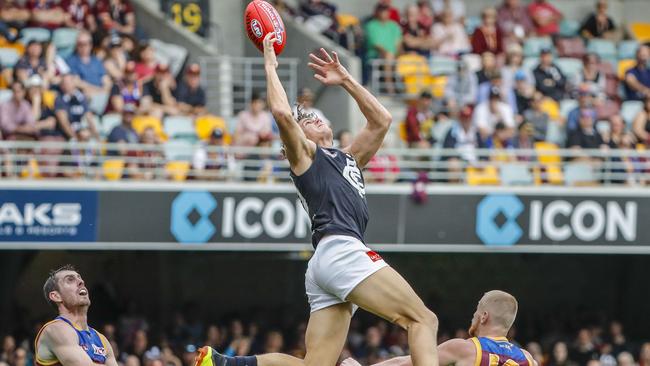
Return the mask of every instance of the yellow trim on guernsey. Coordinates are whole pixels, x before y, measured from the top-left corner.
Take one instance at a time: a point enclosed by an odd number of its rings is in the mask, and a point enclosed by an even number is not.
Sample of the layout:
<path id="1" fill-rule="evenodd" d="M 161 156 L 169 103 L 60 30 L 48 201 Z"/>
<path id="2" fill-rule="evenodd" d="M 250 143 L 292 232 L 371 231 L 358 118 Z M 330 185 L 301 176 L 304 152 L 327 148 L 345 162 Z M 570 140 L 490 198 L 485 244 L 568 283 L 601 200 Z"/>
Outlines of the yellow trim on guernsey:
<path id="1" fill-rule="evenodd" d="M 480 366 L 481 362 L 482 354 L 482 348 L 480 342 L 477 337 L 474 337 L 470 339 L 472 340 L 474 344 L 476 349 L 476 353 L 475 366 Z"/>
<path id="2" fill-rule="evenodd" d="M 60 319 L 55 319 L 48 322 L 44 325 L 41 328 L 37 334 L 34 344 L 35 355 L 35 359 L 36 363 L 45 366 L 56 365 L 54 364 L 60 363 L 58 359 L 47 361 L 45 361 L 39 358 L 38 353 L 38 342 L 43 331 L 46 327 L 53 323 L 57 321 L 60 321 Z"/>

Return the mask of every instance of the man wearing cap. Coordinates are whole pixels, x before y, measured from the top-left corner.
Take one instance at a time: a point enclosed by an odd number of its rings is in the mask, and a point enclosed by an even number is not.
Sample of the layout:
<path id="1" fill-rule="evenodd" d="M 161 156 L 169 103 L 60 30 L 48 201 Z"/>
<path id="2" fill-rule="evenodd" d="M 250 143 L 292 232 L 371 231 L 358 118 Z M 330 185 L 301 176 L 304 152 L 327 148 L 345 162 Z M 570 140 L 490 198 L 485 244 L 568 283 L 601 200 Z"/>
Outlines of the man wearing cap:
<path id="1" fill-rule="evenodd" d="M 475 125 L 479 130 L 483 139 L 485 139 L 493 134 L 496 124 L 502 122 L 506 128 L 514 130 L 516 125 L 512 108 L 506 103 L 502 101 L 502 96 L 501 91 L 497 88 L 490 88 L 489 100 L 483 102 L 477 105 L 474 111 L 473 118 Z"/>
<path id="2" fill-rule="evenodd" d="M 578 129 L 580 116 L 582 112 L 586 111 L 592 114 L 593 121 L 597 118 L 596 112 L 593 108 L 593 94 L 586 88 L 581 88 L 578 93 L 578 106 L 574 109 L 570 111 L 567 117 L 567 131 L 574 131 Z"/>
<path id="3" fill-rule="evenodd" d="M 564 98 L 566 94 L 567 81 L 566 78 L 559 68 L 553 62 L 553 56 L 551 48 L 545 48 L 541 50 L 540 58 L 540 62 L 533 72 L 536 84 L 536 89 L 546 96 L 558 101 Z"/>
<path id="4" fill-rule="evenodd" d="M 224 131 L 219 128 L 215 128 L 212 132 L 208 141 L 195 150 L 192 161 L 192 165 L 197 179 L 208 180 L 217 180 L 226 176 L 219 173 L 219 171 L 228 167 L 229 163 L 234 163 L 234 158 L 231 154 L 227 154 L 223 151 L 218 151 L 217 148 L 226 146 L 224 139 Z"/>
<path id="5" fill-rule="evenodd" d="M 47 65 L 43 57 L 43 47 L 38 41 L 30 40 L 26 48 L 25 53 L 14 66 L 15 74 L 18 81 L 25 83 L 27 79 L 33 75 L 45 75 L 47 70 Z"/>
<path id="6" fill-rule="evenodd" d="M 195 115 L 205 114 L 207 112 L 206 105 L 206 95 L 204 90 L 200 84 L 201 79 L 200 77 L 201 69 L 199 65 L 195 63 L 188 65 L 184 80 L 176 89 L 174 95 L 178 103 L 178 108 L 181 113 Z"/>
<path id="7" fill-rule="evenodd" d="M 583 110 L 580 112 L 578 128 L 574 131 L 570 131 L 568 136 L 567 147 L 574 149 L 592 149 L 605 148 L 606 146 L 602 137 L 595 127 L 594 124 L 593 114 L 588 110 Z"/>
<path id="8" fill-rule="evenodd" d="M 143 85 L 143 89 L 142 108 L 149 111 L 153 115 L 161 118 L 165 115 L 173 115 L 178 114 L 178 109 L 176 106 L 176 100 L 173 95 L 172 91 L 175 87 L 175 82 L 169 71 L 168 65 L 160 63 L 155 68 L 154 77 Z"/>
<path id="9" fill-rule="evenodd" d="M 75 53 L 66 59 L 66 62 L 70 68 L 72 74 L 78 75 L 80 79 L 78 85 L 86 94 L 91 95 L 103 92 L 107 92 L 110 90 L 111 82 L 101 61 L 96 56 L 92 54 L 92 37 L 90 33 L 86 31 L 80 31 L 77 37 L 76 48 Z"/>
<path id="10" fill-rule="evenodd" d="M 114 127 L 111 131 L 107 138 L 107 143 L 114 143 L 137 144 L 139 141 L 139 136 L 132 126 L 132 122 L 136 112 L 136 107 L 132 104 L 126 104 L 122 111 L 122 119 L 121 124 Z M 118 155 L 118 151 L 111 150 L 107 153 L 110 155 Z M 126 150 L 123 150 L 119 155 L 126 155 Z"/>

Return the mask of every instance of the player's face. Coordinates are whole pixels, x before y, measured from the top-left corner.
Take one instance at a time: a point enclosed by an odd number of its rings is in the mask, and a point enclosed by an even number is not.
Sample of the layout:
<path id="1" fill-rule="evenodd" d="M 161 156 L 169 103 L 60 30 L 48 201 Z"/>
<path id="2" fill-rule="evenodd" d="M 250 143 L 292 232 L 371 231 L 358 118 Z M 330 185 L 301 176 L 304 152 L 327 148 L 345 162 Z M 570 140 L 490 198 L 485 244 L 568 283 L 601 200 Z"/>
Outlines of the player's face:
<path id="1" fill-rule="evenodd" d="M 333 134 L 331 128 L 325 123 L 319 119 L 310 117 L 311 118 L 304 118 L 297 122 L 300 126 L 308 139 L 316 143 L 321 143 L 325 140 L 331 142 L 333 138 Z"/>
<path id="2" fill-rule="evenodd" d="M 469 330 L 468 329 L 468 334 L 472 337 L 477 336 L 477 333 L 481 323 L 481 318 L 482 316 L 485 312 L 481 310 L 481 304 L 480 301 L 473 315 Z"/>
<path id="3" fill-rule="evenodd" d="M 62 271 L 56 275 L 58 284 L 58 292 L 65 307 L 70 308 L 81 306 L 89 306 L 90 304 L 89 293 L 80 274 L 74 271 Z"/>

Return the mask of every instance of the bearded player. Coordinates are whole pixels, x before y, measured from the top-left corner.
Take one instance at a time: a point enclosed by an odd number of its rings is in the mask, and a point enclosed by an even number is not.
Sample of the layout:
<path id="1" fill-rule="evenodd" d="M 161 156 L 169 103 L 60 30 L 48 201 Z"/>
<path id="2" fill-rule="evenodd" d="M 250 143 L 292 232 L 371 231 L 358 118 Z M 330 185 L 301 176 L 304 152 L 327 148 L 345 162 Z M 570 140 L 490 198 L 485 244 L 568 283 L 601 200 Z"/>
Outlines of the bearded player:
<path id="1" fill-rule="evenodd" d="M 105 337 L 87 324 L 87 314 L 90 304 L 89 294 L 84 282 L 79 273 L 72 266 L 68 265 L 51 272 L 44 285 L 43 290 L 46 301 L 58 310 L 58 317 L 44 325 L 36 336 L 35 345 L 35 357 L 36 365 L 43 366 L 61 365 L 66 366 L 96 366 L 97 364 L 109 366 L 118 366 L 110 344 Z"/>
<path id="2" fill-rule="evenodd" d="M 458 338 L 447 341 L 438 346 L 439 362 L 441 366 L 537 366 L 530 353 L 509 342 L 506 336 L 515 320 L 518 308 L 518 303 L 514 296 L 500 290 L 494 290 L 486 293 L 481 299 L 473 316 L 469 332 L 471 338 L 467 340 Z M 374 365 L 375 366 L 409 366 L 413 364 L 410 355 L 396 358 Z M 346 359 L 340 366 L 361 366 L 358 362 L 352 359 Z"/>
<path id="3" fill-rule="evenodd" d="M 407 330 L 414 366 L 437 366 L 436 337 L 438 323 L 435 314 L 428 309 L 405 280 L 364 244 L 364 237 L 368 216 L 362 169 L 378 150 L 389 128 L 392 117 L 373 95 L 351 77 L 347 70 L 341 65 L 335 51 L 331 55 L 322 48 L 320 58 L 310 53 L 310 66 L 315 72 L 315 78 L 324 84 L 341 87 L 355 99 L 367 122 L 351 145 L 341 150 L 334 149 L 332 131 L 328 125 L 311 114 L 304 114 L 301 110 L 294 116 L 276 71 L 277 61 L 273 46 L 275 35 L 271 33 L 264 38 L 264 50 L 268 103 L 280 129 L 280 134 L 291 169 L 291 178 L 311 219 L 313 244 L 315 252 L 308 265 L 305 282 L 311 312 L 306 333 L 306 355 L 304 360 L 281 354 L 240 357 L 226 357 L 207 347 L 203 348 L 197 360 L 197 366 L 298 366 L 307 365 L 332 366 L 336 364 L 345 342 L 351 318 L 357 306 L 395 323 Z"/>

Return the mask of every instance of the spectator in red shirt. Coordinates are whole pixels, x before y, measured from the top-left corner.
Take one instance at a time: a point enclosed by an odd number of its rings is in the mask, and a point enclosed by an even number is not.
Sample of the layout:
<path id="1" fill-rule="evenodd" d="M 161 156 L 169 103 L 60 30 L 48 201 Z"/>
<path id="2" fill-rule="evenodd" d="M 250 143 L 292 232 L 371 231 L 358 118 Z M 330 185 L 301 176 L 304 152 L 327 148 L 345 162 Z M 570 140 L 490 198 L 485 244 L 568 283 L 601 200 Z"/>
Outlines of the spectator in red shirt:
<path id="1" fill-rule="evenodd" d="M 140 44 L 139 49 L 137 53 L 137 58 L 135 67 L 135 71 L 139 80 L 146 82 L 150 80 L 155 73 L 157 63 L 154 56 L 154 50 L 150 43 L 144 42 Z"/>
<path id="2" fill-rule="evenodd" d="M 29 23 L 30 27 L 40 27 L 52 30 L 63 26 L 68 16 L 58 2 L 54 0 L 29 0 L 27 3 L 27 7 L 31 13 L 31 17 Z"/>
<path id="3" fill-rule="evenodd" d="M 556 34 L 559 32 L 559 24 L 563 17 L 563 16 L 559 10 L 545 0 L 536 0 L 528 5 L 528 12 L 535 25 L 535 31 L 538 36 L 548 36 Z"/>
<path id="4" fill-rule="evenodd" d="M 392 183 L 397 180 L 400 170 L 397 156 L 391 154 L 381 153 L 373 156 L 369 162 L 365 174 L 365 179 L 366 183 L 377 182 Z"/>
<path id="5" fill-rule="evenodd" d="M 471 38 L 473 53 L 480 54 L 487 52 L 491 52 L 498 56 L 503 53 L 504 49 L 503 40 L 503 34 L 497 23 L 497 11 L 493 8 L 490 7 L 483 10 L 482 15 L 482 24 L 476 29 Z"/>
<path id="6" fill-rule="evenodd" d="M 506 38 L 506 44 L 517 43 L 521 42 L 524 38 L 533 32 L 533 24 L 525 6 L 521 4 L 521 0 L 504 0 L 502 5 L 497 9 L 499 24 L 504 33 L 504 37 Z"/>
<path id="7" fill-rule="evenodd" d="M 424 148 L 429 147 L 429 143 L 423 138 L 423 134 L 421 132 L 421 125 L 427 121 L 433 120 L 434 115 L 432 109 L 433 96 L 427 90 L 421 93 L 416 105 L 410 106 L 407 112 L 406 123 L 406 132 L 408 147 L 417 148 L 417 147 Z"/>
<path id="8" fill-rule="evenodd" d="M 65 21 L 65 26 L 67 27 L 79 29 L 85 29 L 91 32 L 95 32 L 97 29 L 96 21 L 91 7 L 87 0 L 61 0 L 61 6 L 68 15 L 67 19 Z"/>
<path id="9" fill-rule="evenodd" d="M 134 10 L 129 0 L 98 0 L 95 6 L 95 13 L 101 27 L 105 32 L 116 31 L 121 34 L 133 35 L 135 33 L 136 27 L 135 15 Z"/>

